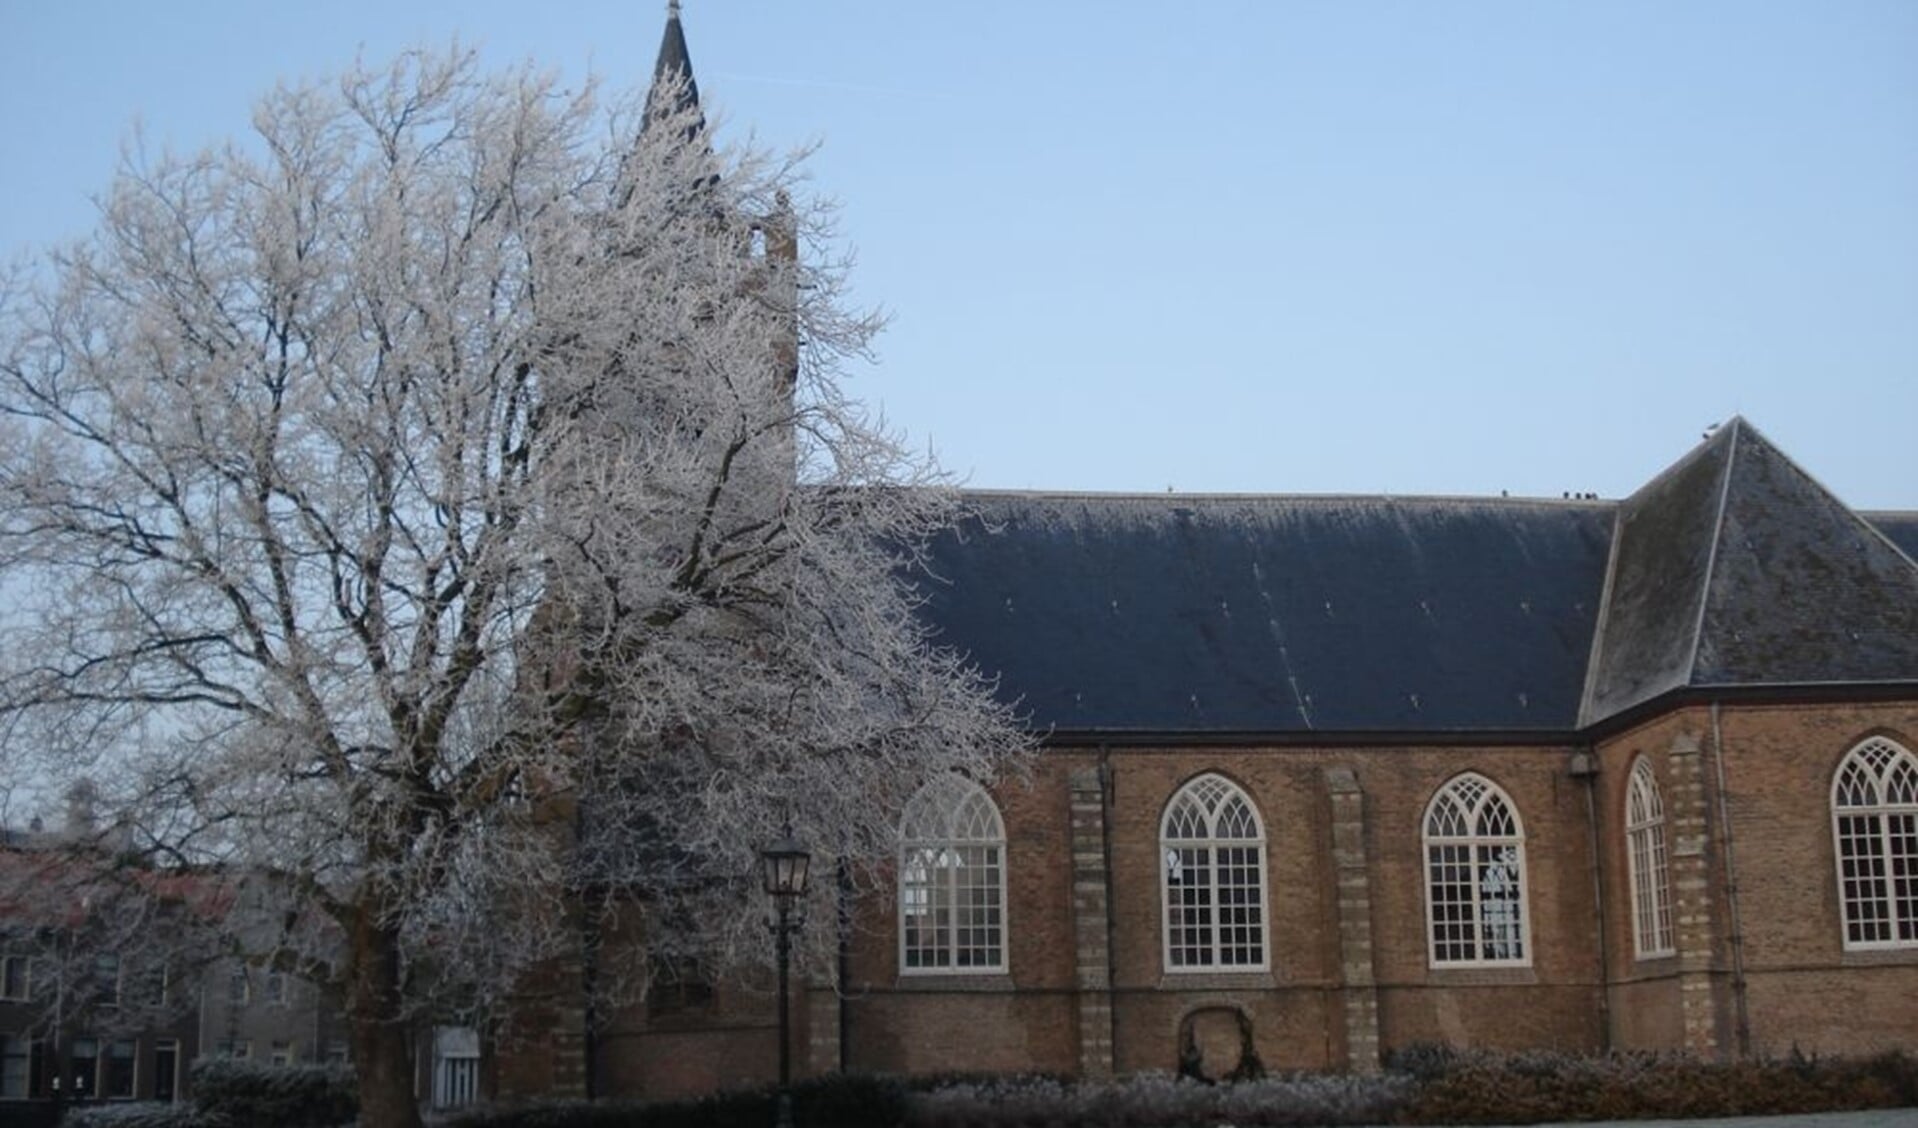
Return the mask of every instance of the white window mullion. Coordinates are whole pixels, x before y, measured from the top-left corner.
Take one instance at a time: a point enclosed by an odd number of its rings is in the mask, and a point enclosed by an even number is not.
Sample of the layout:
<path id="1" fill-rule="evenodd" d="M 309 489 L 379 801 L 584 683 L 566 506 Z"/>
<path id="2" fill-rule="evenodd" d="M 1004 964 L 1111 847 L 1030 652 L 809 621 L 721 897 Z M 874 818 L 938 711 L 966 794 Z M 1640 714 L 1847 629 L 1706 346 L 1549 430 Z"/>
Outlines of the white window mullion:
<path id="1" fill-rule="evenodd" d="M 1168 803 L 1161 821 L 1162 937 L 1165 969 L 1180 972 L 1219 970 L 1263 971 L 1270 967 L 1267 947 L 1269 911 L 1263 826 L 1248 796 L 1237 786 L 1218 774 L 1205 774 L 1185 783 Z"/>
<path id="2" fill-rule="evenodd" d="M 1833 779 L 1831 804 L 1835 862 L 1841 913 L 1841 938 L 1846 949 L 1892 949 L 1918 946 L 1918 761 L 1909 750 L 1884 737 L 1872 737 L 1852 749 L 1840 763 Z"/>
<path id="3" fill-rule="evenodd" d="M 997 808 L 980 785 L 955 774 L 930 781 L 907 803 L 901 829 L 900 922 L 900 972 L 913 974 L 996 973 L 1006 970 L 1007 936 L 1005 829 Z"/>

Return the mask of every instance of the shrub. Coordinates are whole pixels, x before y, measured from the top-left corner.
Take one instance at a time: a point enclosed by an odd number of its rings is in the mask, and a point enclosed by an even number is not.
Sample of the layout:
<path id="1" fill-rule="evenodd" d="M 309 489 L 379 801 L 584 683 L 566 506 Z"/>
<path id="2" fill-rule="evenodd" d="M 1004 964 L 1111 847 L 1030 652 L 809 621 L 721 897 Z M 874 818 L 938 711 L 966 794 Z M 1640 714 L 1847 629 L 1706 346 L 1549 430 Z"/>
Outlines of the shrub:
<path id="1" fill-rule="evenodd" d="M 182 1104 L 141 1102 L 85 1106 L 72 1109 L 61 1122 L 62 1128 L 220 1128 L 191 1105 Z"/>
<path id="2" fill-rule="evenodd" d="M 1471 1051 L 1440 1054 L 1423 1051 L 1392 1058 L 1393 1065 L 1419 1079 L 1416 1094 L 1403 1114 L 1409 1124 L 1525 1123 L 1546 1121 L 1782 1115 L 1908 1105 L 1918 1098 L 1918 1062 L 1899 1052 L 1866 1059 L 1811 1060 L 1796 1054 L 1790 1059 L 1713 1063 L 1678 1054 L 1620 1053 L 1594 1057 L 1533 1053 L 1506 1056 Z"/>
<path id="3" fill-rule="evenodd" d="M 1043 1075 L 996 1077 L 947 1075 L 936 1082 L 850 1075 L 815 1078 L 794 1086 L 794 1112 L 798 1128 L 1145 1128 L 1229 1124 L 1239 1128 L 1297 1128 L 1304 1125 L 1471 1124 L 1776 1114 L 1918 1105 L 1918 1059 L 1898 1052 L 1861 1060 L 1792 1058 L 1782 1061 L 1717 1064 L 1680 1055 L 1642 1052 L 1587 1056 L 1545 1051 L 1511 1054 L 1416 1045 L 1390 1055 L 1386 1075 L 1294 1075 L 1212 1085 L 1166 1074 L 1145 1074 L 1107 1082 L 1076 1082 Z M 761 1088 L 669 1103 L 548 1103 L 468 1112 L 451 1120 L 447 1128 L 762 1128 L 773 1121 L 773 1091 Z"/>
<path id="4" fill-rule="evenodd" d="M 274 1125 L 278 1128 L 331 1128 L 354 1121 L 359 1111 L 353 1073 L 344 1067 L 321 1065 L 276 1065 L 228 1059 L 206 1059 L 193 1064 L 191 1075 L 195 1104 L 205 1119 L 237 1126 Z"/>
<path id="5" fill-rule="evenodd" d="M 446 1121 L 447 1128 L 763 1128 L 774 1121 L 776 1091 L 765 1087 L 724 1092 L 692 1100 L 661 1102 L 608 1101 L 554 1101 L 481 1107 L 456 1114 Z M 796 1128 L 895 1128 L 906 1120 L 907 1089 L 896 1079 L 861 1075 L 831 1075 L 797 1082 L 791 1090 Z"/>
<path id="6" fill-rule="evenodd" d="M 1165 1074 L 1146 1074 L 1111 1082 L 1065 1083 L 1045 1077 L 962 1083 L 913 1096 L 906 1123 L 913 1128 L 962 1128 L 976 1125 L 1141 1128 L 1169 1125 L 1230 1123 L 1241 1128 L 1287 1128 L 1291 1126 L 1376 1124 L 1393 1120 L 1415 1084 L 1404 1076 L 1292 1076 L 1214 1085 Z"/>

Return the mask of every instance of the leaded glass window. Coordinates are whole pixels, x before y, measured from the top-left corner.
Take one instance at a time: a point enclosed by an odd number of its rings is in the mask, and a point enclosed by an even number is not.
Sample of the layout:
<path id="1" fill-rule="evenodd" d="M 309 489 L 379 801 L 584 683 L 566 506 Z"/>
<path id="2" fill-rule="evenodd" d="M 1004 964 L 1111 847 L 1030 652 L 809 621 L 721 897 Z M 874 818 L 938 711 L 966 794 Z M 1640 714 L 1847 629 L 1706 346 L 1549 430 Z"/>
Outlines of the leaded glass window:
<path id="1" fill-rule="evenodd" d="M 1006 969 L 1005 934 L 1005 833 L 999 811 L 981 786 L 956 774 L 933 779 L 908 802 L 902 821 L 899 879 L 901 967 L 905 973 L 1001 972 Z"/>
<path id="2" fill-rule="evenodd" d="M 1267 967 L 1266 936 L 1265 844 L 1262 824 L 1249 798 L 1237 785 L 1217 774 L 1206 774 L 1191 780 L 1174 795 L 1162 818 L 1161 846 L 1163 863 L 1166 968 L 1173 971 L 1262 970 Z"/>
<path id="3" fill-rule="evenodd" d="M 1430 961 L 1435 966 L 1523 965 L 1529 961 L 1524 882 L 1524 848 L 1522 826 L 1512 803 L 1493 782 L 1474 772 L 1451 779 L 1434 797 L 1426 812 L 1423 835 L 1426 854 Z"/>
<path id="4" fill-rule="evenodd" d="M 1664 812 L 1656 778 L 1649 762 L 1641 757 L 1632 768 L 1626 803 L 1626 828 L 1636 956 L 1641 959 L 1672 955 L 1675 950 L 1674 930 Z"/>
<path id="5" fill-rule="evenodd" d="M 1854 949 L 1918 947 L 1918 761 L 1909 750 L 1884 737 L 1873 737 L 1854 748 L 1840 765 L 1833 782 L 1832 804 L 1838 878 L 1844 918 L 1844 947 Z"/>

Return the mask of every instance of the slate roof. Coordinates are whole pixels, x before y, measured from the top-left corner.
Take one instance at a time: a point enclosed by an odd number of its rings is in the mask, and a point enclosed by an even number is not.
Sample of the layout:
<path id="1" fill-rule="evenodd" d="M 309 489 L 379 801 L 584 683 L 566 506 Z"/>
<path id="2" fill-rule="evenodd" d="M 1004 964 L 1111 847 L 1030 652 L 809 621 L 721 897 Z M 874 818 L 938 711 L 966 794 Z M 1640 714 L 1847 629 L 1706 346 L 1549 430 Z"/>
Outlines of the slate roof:
<path id="1" fill-rule="evenodd" d="M 944 643 L 968 653 L 1043 730 L 1149 733 L 1269 733 L 1358 730 L 1387 731 L 1570 730 L 1576 717 L 1608 545 L 1611 506 L 1595 502 L 1348 497 L 1102 496 L 980 493 L 969 497 L 980 516 L 936 545 L 926 611 Z"/>
<path id="2" fill-rule="evenodd" d="M 1675 689 L 1697 686 L 1918 681 L 1918 569 L 1908 547 L 1918 540 L 1918 514 L 1875 514 L 1876 528 L 1846 509 L 1741 420 L 1734 420 L 1632 498 L 1622 501 L 1360 497 L 1123 495 L 969 492 L 972 518 L 931 546 L 932 577 L 920 583 L 937 641 L 968 655 L 1041 732 L 1117 739 L 1242 738 L 1322 734 L 1563 735 Z"/>
<path id="3" fill-rule="evenodd" d="M 1675 688 L 1918 681 L 1918 564 L 1890 538 L 1840 502 L 1745 421 L 1734 418 L 1704 443 L 1621 505 L 1614 563 L 1583 720 L 1592 722 Z"/>

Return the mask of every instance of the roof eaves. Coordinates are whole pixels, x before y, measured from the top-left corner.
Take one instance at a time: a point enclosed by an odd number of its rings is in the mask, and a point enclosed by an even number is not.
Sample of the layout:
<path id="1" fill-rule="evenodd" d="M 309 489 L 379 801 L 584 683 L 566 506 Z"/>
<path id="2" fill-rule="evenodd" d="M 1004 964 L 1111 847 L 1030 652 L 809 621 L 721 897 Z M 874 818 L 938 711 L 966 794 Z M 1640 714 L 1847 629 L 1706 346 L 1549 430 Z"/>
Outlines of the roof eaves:
<path id="1" fill-rule="evenodd" d="M 1098 746 L 1121 747 L 1374 747 L 1389 746 L 1558 745 L 1582 742 L 1582 729 L 1547 728 L 1529 729 L 1499 728 L 1478 729 L 1210 730 L 1121 729 L 1053 729 L 1036 734 L 1042 747 L 1077 747 Z"/>

